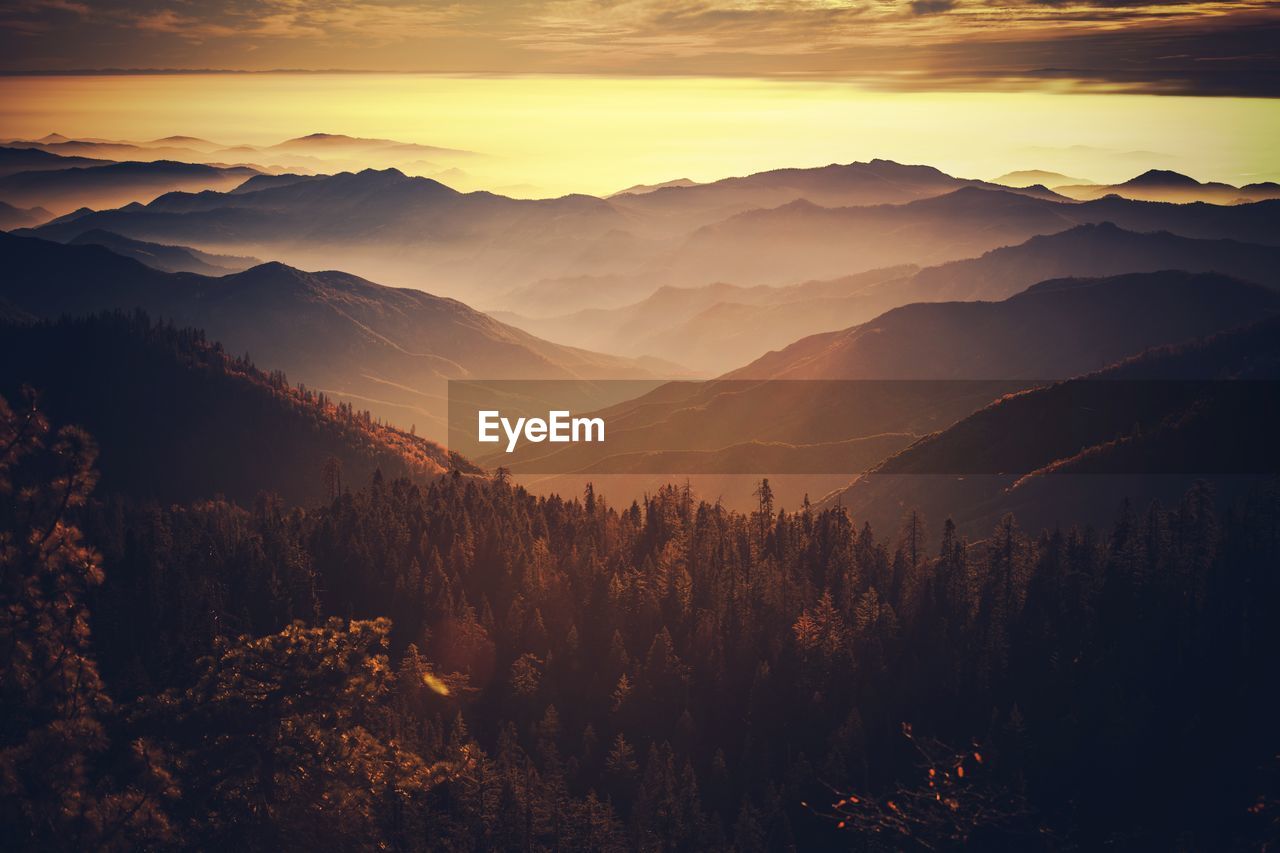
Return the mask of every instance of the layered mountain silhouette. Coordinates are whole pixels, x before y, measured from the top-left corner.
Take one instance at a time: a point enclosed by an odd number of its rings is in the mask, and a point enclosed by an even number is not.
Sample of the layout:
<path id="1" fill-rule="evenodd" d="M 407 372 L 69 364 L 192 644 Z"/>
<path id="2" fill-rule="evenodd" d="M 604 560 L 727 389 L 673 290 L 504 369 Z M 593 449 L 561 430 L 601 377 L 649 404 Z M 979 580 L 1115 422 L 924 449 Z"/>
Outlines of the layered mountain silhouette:
<path id="1" fill-rule="evenodd" d="M 924 438 L 885 460 L 848 487 L 826 498 L 869 522 L 895 523 L 907 508 L 917 508 L 930 518 L 952 517 L 966 532 L 983 536 L 1002 515 L 1012 512 L 1032 527 L 1067 518 L 1080 522 L 1108 520 L 1118 512 L 1117 495 L 1128 495 L 1139 513 L 1153 500 L 1175 502 L 1194 480 L 1208 477 L 1218 490 L 1235 494 L 1280 471 L 1273 426 L 1280 414 L 1280 321 L 1274 318 L 1178 346 L 1158 348 L 1093 374 L 998 400 L 946 429 Z"/>
<path id="2" fill-rule="evenodd" d="M 1178 203 L 1203 202 L 1215 204 L 1234 204 L 1280 198 L 1280 184 L 1273 182 L 1252 183 L 1239 187 L 1220 182 L 1202 182 L 1175 171 L 1152 169 L 1122 183 L 1113 185 L 1099 185 L 1076 182 L 1058 186 L 1057 191 L 1072 198 L 1087 200 L 1114 194 L 1132 199 Z"/>
<path id="3" fill-rule="evenodd" d="M 777 207 L 802 199 L 812 204 L 828 207 L 840 207 L 903 203 L 945 194 L 966 187 L 996 188 L 987 182 L 955 178 L 931 166 L 909 165 L 878 159 L 866 163 L 834 164 L 825 167 L 779 169 L 695 185 L 657 186 L 650 191 L 621 193 L 613 198 L 620 206 L 652 215 L 659 214 L 679 225 L 699 224 L 750 210 Z M 1019 191 L 1044 198 L 1060 198 L 1043 187 L 1031 187 Z"/>
<path id="4" fill-rule="evenodd" d="M 19 148 L 0 146 L 0 177 L 22 172 L 57 170 L 78 167 L 91 167 L 111 164 L 111 160 L 59 155 L 32 148 Z"/>
<path id="5" fill-rule="evenodd" d="M 606 200 L 585 196 L 523 201 L 484 192 L 461 193 L 431 179 L 412 177 L 394 169 L 323 176 L 254 180 L 233 192 L 169 193 L 146 205 L 101 212 L 49 226 L 42 234 L 65 241 L 81 230 L 100 229 L 151 242 L 188 245 L 208 251 L 273 257 L 310 268 L 339 267 L 390 282 L 460 296 L 484 306 L 522 311 L 551 300 L 568 309 L 629 305 L 664 285 L 689 286 L 724 280 L 743 285 L 784 285 L 909 263 L 936 265 L 1086 224 L 1110 221 L 1133 231 L 1166 230 L 1182 236 L 1276 244 L 1277 201 L 1230 207 L 1158 204 L 1114 198 L 1078 203 L 956 179 L 932 169 L 877 162 L 812 170 L 785 170 L 692 187 L 674 187 Z M 904 203 L 824 208 L 807 198 L 718 219 L 738 209 L 806 195 L 827 201 L 862 202 L 885 197 L 919 199 Z"/>
<path id="6" fill-rule="evenodd" d="M 38 140 L 11 140 L 5 143 L 6 147 L 28 149 L 66 157 L 79 157 L 103 160 L 146 162 L 157 160 L 169 160 L 190 163 L 204 163 L 210 158 L 209 152 L 184 144 L 143 143 L 97 139 L 72 139 L 56 134 L 50 134 Z"/>
<path id="7" fill-rule="evenodd" d="M 513 470 L 555 471 L 666 470 L 682 474 L 680 452 L 721 450 L 754 442 L 796 445 L 800 460 L 815 452 L 812 447 L 894 434 L 902 441 L 939 430 L 1003 394 L 1094 371 L 1153 347 L 1177 343 L 1241 326 L 1280 312 L 1280 292 L 1217 274 L 1159 272 L 1094 279 L 1048 280 L 1004 301 L 909 304 L 848 330 L 808 337 L 709 383 L 672 383 L 601 413 L 610 429 L 606 443 L 549 449 L 547 445 L 532 446 L 509 459 Z M 847 449 L 832 448 L 832 464 L 848 458 Z"/>
<path id="8" fill-rule="evenodd" d="M 1042 282 L 1001 302 L 919 303 L 897 308 L 868 323 L 837 332 L 811 336 L 726 375 L 729 379 L 1040 379 L 1065 378 L 1096 369 L 1151 347 L 1180 342 L 1243 324 L 1280 310 L 1280 292 L 1218 274 L 1171 271 L 1089 279 L 1056 279 Z"/>
<path id="9" fill-rule="evenodd" d="M 24 209 L 0 201 L 0 230 L 6 231 L 31 227 L 47 222 L 53 216 L 49 211 L 39 207 Z"/>
<path id="10" fill-rule="evenodd" d="M 166 272 L 189 272 L 209 276 L 219 276 L 243 271 L 261 264 L 261 260 L 255 258 L 212 254 L 181 246 L 170 246 L 135 240 L 101 230 L 91 230 L 78 235 L 69 242 L 78 245 L 98 245 L 107 247 L 117 254 L 139 261 L 155 269 Z"/>
<path id="11" fill-rule="evenodd" d="M 995 248 L 1021 243 L 1034 236 L 1062 232 L 1078 225 L 1110 222 L 1130 231 L 1168 231 L 1181 236 L 1208 239 L 1231 239 L 1270 245 L 1280 244 L 1280 200 L 1226 207 L 1204 204 L 1176 205 L 1109 197 L 1086 203 L 1062 203 L 1001 191 L 967 188 L 949 194 L 901 205 L 827 208 L 803 200 L 769 210 L 752 211 L 695 231 L 671 257 L 666 273 L 668 282 L 702 283 L 720 278 L 742 284 L 777 284 L 812 278 L 829 278 L 869 269 L 904 263 L 931 265 L 979 255 Z"/>
<path id="12" fill-rule="evenodd" d="M 332 457 L 340 482 L 364 483 L 379 469 L 388 477 L 432 478 L 454 469 L 474 472 L 474 467 L 426 440 L 381 424 L 360 413 L 289 386 L 281 375 L 265 373 L 207 341 L 200 332 L 152 324 L 146 317 L 116 314 L 53 322 L 0 325 L 0 393 L 15 407 L 21 405 L 25 386 L 35 390 L 41 410 L 56 422 L 86 427 L 99 446 L 100 493 L 120 492 L 145 501 L 186 502 L 223 496 L 249 506 L 265 490 L 291 503 L 311 503 L 328 498 L 325 465 Z"/>
<path id="13" fill-rule="evenodd" d="M 300 175 L 253 179 L 232 192 L 170 193 L 142 207 L 103 211 L 79 222 L 75 228 L 99 228 L 139 240 L 193 246 L 204 250 L 275 257 L 299 266 L 347 269 L 394 283 L 465 297 L 487 307 L 515 307 L 504 294 L 530 285 L 532 302 L 561 282 L 573 282 L 568 305 L 586 307 L 580 296 L 613 287 L 626 305 L 663 284 L 703 284 L 713 280 L 736 280 L 731 262 L 722 264 L 727 274 L 716 274 L 715 263 L 698 264 L 699 234 L 685 250 L 685 233 L 739 211 L 815 197 L 836 204 L 863 204 L 878 200 L 912 200 L 987 184 L 951 177 L 935 169 L 876 162 L 818 169 L 787 169 L 691 187 L 676 187 L 606 200 L 570 195 L 561 199 L 517 200 L 487 192 L 459 192 L 433 179 L 412 177 L 393 168 L 304 178 Z M 776 268 L 796 268 L 762 283 L 790 283 L 815 276 L 785 228 L 769 239 L 777 254 Z M 818 265 L 821 278 L 880 266 L 842 259 L 839 269 Z M 976 245 L 978 252 L 1031 236 L 1024 227 L 1010 238 L 995 233 Z M 45 234 L 62 241 L 74 235 L 74 228 L 64 223 Z M 1061 231 L 1074 221 L 1048 223 L 1041 231 Z M 903 245 L 899 257 L 913 254 L 913 245 Z"/>
<path id="14" fill-rule="evenodd" d="M 371 167 L 397 167 L 419 174 L 442 175 L 458 164 L 476 160 L 477 153 L 450 148 L 384 139 L 372 139 L 325 133 L 316 133 L 269 145 L 225 144 L 191 136 L 178 135 L 147 141 L 99 139 L 72 139 L 53 133 L 36 140 L 11 140 L 7 145 L 49 155 L 76 156 L 119 161 L 147 162 L 165 160 L 221 166 L 247 166 L 266 172 L 281 170 L 315 173 L 327 173 Z"/>
<path id="15" fill-rule="evenodd" d="M 124 162 L 95 166 L 16 172 L 0 178 L 0 196 L 15 204 L 39 204 L 59 214 L 81 207 L 116 207 L 133 202 L 148 202 L 165 193 L 176 190 L 230 190 L 258 172 L 244 167 L 220 168 L 206 165 L 159 160 L 152 162 Z"/>
<path id="16" fill-rule="evenodd" d="M 387 271 L 395 281 L 426 287 L 440 286 L 460 295 L 515 279 L 561 273 L 577 264 L 597 265 L 583 256 L 584 248 L 626 225 L 626 218 L 606 201 L 583 195 L 544 200 L 518 200 L 485 192 L 461 193 L 429 178 L 410 177 L 394 168 L 295 180 L 269 180 L 258 190 L 251 184 L 234 193 L 169 193 L 146 205 L 96 213 L 50 227 L 41 233 L 62 241 L 91 228 L 109 230 L 135 239 L 195 246 L 202 249 L 283 258 L 305 266 L 354 268 L 376 274 Z M 605 251 L 598 263 L 607 266 L 616 261 Z"/>
<path id="17" fill-rule="evenodd" d="M 1109 221 L 1079 226 L 1056 234 L 1034 237 L 1019 245 L 993 250 L 973 259 L 957 261 L 919 271 L 912 279 L 904 294 L 912 301 L 1006 299 L 1037 281 L 1061 277 L 1097 277 L 1172 269 L 1194 272 L 1216 272 L 1273 287 L 1280 287 L 1280 246 L 1274 241 L 1264 245 L 1246 243 L 1231 239 L 1198 239 L 1164 231 L 1144 232 L 1126 230 Z"/>
<path id="18" fill-rule="evenodd" d="M 0 262 L 7 274 L 0 282 L 0 298 L 32 316 L 44 318 L 140 308 L 157 318 L 202 330 L 235 353 L 249 352 L 258 364 L 287 371 L 291 377 L 400 425 L 415 425 L 427 435 L 441 435 L 448 378 L 520 379 L 623 378 L 652 376 L 648 368 L 637 362 L 553 344 L 501 323 L 456 301 L 413 290 L 390 288 L 341 272 L 309 273 L 277 263 L 264 264 L 241 273 L 214 278 L 188 273 L 163 273 L 97 245 L 62 245 L 39 239 L 0 235 Z"/>
<path id="19" fill-rule="evenodd" d="M 695 370 L 718 374 L 809 334 L 841 328 L 874 315 L 876 311 L 848 320 L 845 303 L 865 291 L 890 291 L 917 271 L 914 267 L 904 266 L 871 271 L 830 281 L 817 281 L 796 285 L 746 287 L 723 283 L 692 287 L 663 286 L 640 302 L 614 309 L 589 309 L 547 317 L 531 317 L 514 313 L 495 312 L 495 316 L 542 337 L 562 341 L 580 341 L 585 347 L 618 353 L 661 353 Z"/>
<path id="20" fill-rule="evenodd" d="M 721 283 L 694 288 L 664 287 L 640 302 L 619 309 L 583 311 L 545 318 L 499 315 L 515 325 L 552 340 L 577 342 L 590 348 L 634 356 L 659 353 L 691 368 L 721 373 L 809 335 L 857 325 L 899 305 L 922 301 L 1001 300 L 1037 282 L 1056 277 L 1087 277 L 1176 269 L 1194 272 L 1217 272 L 1273 287 L 1280 287 L 1280 246 L 1260 246 L 1228 240 L 1197 240 L 1164 232 L 1135 233 L 1104 223 L 1082 226 L 991 251 L 978 258 L 952 262 L 921 270 L 902 267 L 783 287 L 741 287 Z"/>

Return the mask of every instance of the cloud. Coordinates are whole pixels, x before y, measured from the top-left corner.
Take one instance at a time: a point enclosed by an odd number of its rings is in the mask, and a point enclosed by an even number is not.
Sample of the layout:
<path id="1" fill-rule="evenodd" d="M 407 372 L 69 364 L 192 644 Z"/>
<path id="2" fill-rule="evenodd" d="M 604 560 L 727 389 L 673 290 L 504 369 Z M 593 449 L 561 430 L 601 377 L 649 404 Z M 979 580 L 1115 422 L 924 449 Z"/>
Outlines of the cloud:
<path id="1" fill-rule="evenodd" d="M 259 0 L 251 4 L 203 4 L 189 13 L 169 7 L 128 15 L 131 27 L 141 32 L 170 34 L 190 38 L 314 40 L 320 42 L 357 38 L 368 40 L 404 40 L 438 32 L 441 25 L 462 15 L 463 6 L 450 4 L 429 5 L 388 0 L 345 3 L 336 1 L 303 3 L 296 0 Z"/>
<path id="2" fill-rule="evenodd" d="M 353 0 L 117 0 L 89 5 L 78 0 L 14 0 L 0 12 L 0 27 L 8 37 L 0 68 L 100 67 L 402 70 L 452 72 L 571 72 L 588 74 L 778 76 L 847 80 L 888 88 L 1005 88 L 1040 87 L 1222 94 L 1271 93 L 1280 85 L 1280 60 L 1271 38 L 1280 24 L 1278 0 L 477 0 Z"/>
<path id="3" fill-rule="evenodd" d="M 134 27 L 138 30 L 149 33 L 174 34 L 189 38 L 225 37 L 236 34 L 233 28 L 194 18 L 183 16 L 170 9 L 165 9 L 138 16 L 134 21 Z"/>
<path id="4" fill-rule="evenodd" d="M 90 15 L 91 9 L 87 4 L 70 0 L 22 0 L 15 3 L 7 4 L 11 11 L 18 11 L 28 14 L 37 14 L 44 11 L 51 11 L 68 13 L 79 16 Z"/>

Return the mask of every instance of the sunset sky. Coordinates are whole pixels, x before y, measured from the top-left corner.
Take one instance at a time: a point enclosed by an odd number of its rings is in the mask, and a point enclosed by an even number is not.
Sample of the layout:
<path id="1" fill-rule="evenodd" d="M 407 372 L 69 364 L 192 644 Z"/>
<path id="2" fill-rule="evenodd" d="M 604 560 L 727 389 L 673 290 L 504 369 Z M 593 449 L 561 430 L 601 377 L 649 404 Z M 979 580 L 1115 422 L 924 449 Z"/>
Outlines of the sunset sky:
<path id="1" fill-rule="evenodd" d="M 317 131 L 386 137 L 477 150 L 489 158 L 472 169 L 473 184 L 524 195 L 613 191 L 631 183 L 686 177 L 702 180 L 778 166 L 804 166 L 880 157 L 926 163 L 986 179 L 1011 169 L 1046 168 L 1103 181 L 1121 180 L 1152 166 L 1238 183 L 1280 178 L 1274 143 L 1280 129 L 1280 4 L 1269 2 L 910 0 L 486 0 L 469 3 L 140 0 L 11 0 L 0 5 L 1 138 L 33 138 L 52 132 L 81 137 L 142 138 L 191 133 L 227 143 L 265 143 Z M 313 73 L 178 75 L 132 71 L 282 71 Z"/>
<path id="2" fill-rule="evenodd" d="M 514 0 L 463 2 L 244 0 L 199 3 L 186 0 L 11 0 L 0 5 L 5 48 L 1 62 L 8 72 L 84 69 L 321 69 L 455 72 L 558 72 L 855 78 L 890 87 L 1024 86 L 1036 81 L 1071 80 L 1094 86 L 1140 91 L 1261 95 L 1277 95 L 1280 6 L 1270 0 L 1027 0 Z"/>

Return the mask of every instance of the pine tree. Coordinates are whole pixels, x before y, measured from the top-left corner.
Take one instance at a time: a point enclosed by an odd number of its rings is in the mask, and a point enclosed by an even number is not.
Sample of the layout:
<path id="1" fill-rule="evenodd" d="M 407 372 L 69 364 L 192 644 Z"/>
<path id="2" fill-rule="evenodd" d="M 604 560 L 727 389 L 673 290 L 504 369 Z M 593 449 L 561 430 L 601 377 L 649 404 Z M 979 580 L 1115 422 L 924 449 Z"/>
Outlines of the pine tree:
<path id="1" fill-rule="evenodd" d="M 107 726 L 116 708 L 102 682 L 90 642 L 87 596 L 103 579 L 100 555 L 85 544 L 70 515 L 85 504 L 95 483 L 95 445 L 83 431 L 65 426 L 53 434 L 33 398 L 16 414 L 0 397 L 0 709 L 0 825 L 15 850 L 119 849 L 162 842 L 173 836 L 164 801 L 177 793 L 164 754 L 150 739 L 137 739 L 127 752 L 116 780 L 102 775 L 99 763 L 111 745 Z"/>

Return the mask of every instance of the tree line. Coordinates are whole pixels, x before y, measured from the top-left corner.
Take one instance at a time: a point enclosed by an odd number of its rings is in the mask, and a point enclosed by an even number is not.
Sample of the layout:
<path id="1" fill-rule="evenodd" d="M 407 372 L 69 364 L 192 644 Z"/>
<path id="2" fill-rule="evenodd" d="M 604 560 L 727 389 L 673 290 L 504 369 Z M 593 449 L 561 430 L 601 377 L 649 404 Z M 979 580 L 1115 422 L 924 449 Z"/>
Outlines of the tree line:
<path id="1" fill-rule="evenodd" d="M 882 536 L 838 508 L 778 511 L 764 481 L 753 513 L 735 513 L 672 485 L 629 505 L 613 506 L 589 487 L 581 497 L 535 497 L 498 475 L 341 482 L 331 464 L 315 466 L 332 499 L 298 508 L 264 494 L 247 507 L 220 500 L 164 506 L 94 493 L 94 441 L 80 429 L 51 427 L 34 405 L 0 406 L 0 689 L 0 817 L 17 849 L 166 848 L 481 850 L 1063 849 L 1101 846 L 1256 849 L 1277 837 L 1277 680 L 1280 502 L 1275 482 L 1260 482 L 1250 498 L 1224 508 L 1199 484 L 1176 507 L 1119 507 L 1112 528 L 1025 531 L 1009 516 L 979 542 L 908 512 L 900 530 Z"/>

